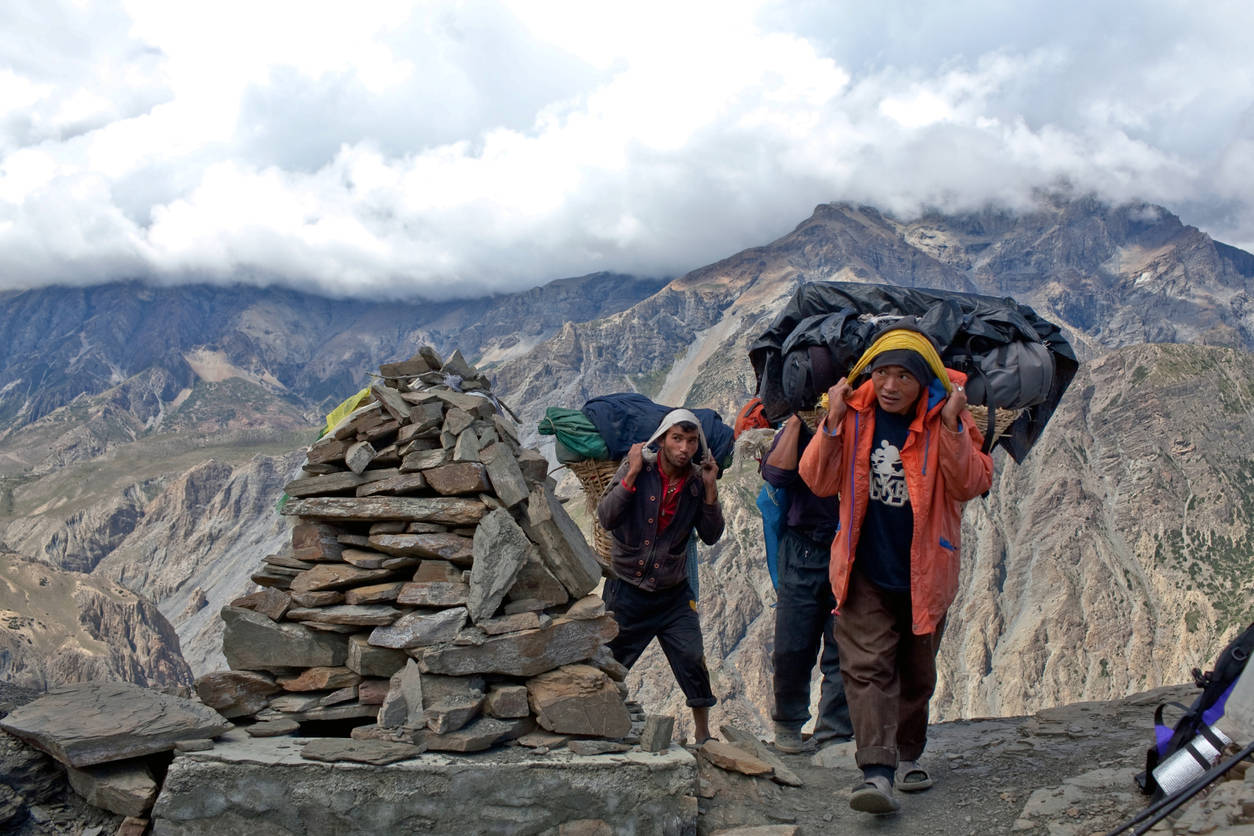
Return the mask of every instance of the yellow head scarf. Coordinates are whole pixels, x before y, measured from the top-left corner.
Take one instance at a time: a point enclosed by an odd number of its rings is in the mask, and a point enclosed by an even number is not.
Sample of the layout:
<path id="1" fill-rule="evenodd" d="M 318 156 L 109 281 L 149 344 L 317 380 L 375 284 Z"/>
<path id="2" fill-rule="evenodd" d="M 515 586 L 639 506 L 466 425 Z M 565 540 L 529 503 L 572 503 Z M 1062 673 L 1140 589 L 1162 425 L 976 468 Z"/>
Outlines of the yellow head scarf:
<path id="1" fill-rule="evenodd" d="M 919 332 L 907 329 L 895 329 L 886 332 L 876 339 L 849 371 L 847 378 L 851 385 L 877 355 L 890 350 L 903 349 L 911 350 L 921 355 L 929 367 L 941 382 L 947 393 L 952 393 L 953 385 L 933 344 Z M 828 409 L 828 396 L 825 392 L 820 395 L 818 407 L 824 410 Z"/>
<path id="2" fill-rule="evenodd" d="M 941 360 L 933 344 L 921 333 L 906 329 L 895 329 L 886 332 L 876 339 L 849 371 L 847 378 L 851 384 L 876 356 L 887 351 L 901 349 L 911 350 L 921 355 L 935 375 L 942 383 L 947 393 L 952 392 L 952 384 Z"/>

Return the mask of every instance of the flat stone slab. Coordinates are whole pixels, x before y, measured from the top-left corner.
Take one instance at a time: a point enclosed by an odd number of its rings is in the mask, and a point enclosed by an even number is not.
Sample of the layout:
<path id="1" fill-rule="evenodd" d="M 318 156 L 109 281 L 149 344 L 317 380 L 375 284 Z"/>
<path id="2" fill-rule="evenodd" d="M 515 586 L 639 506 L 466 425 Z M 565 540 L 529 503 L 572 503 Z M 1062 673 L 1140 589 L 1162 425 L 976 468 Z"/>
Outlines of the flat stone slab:
<path id="1" fill-rule="evenodd" d="M 8 714 L 0 723 L 1 728 L 64 763 L 77 768 L 173 750 L 176 742 L 193 738 L 214 738 L 235 727 L 215 710 L 198 702 L 156 692 L 129 683 L 113 682 L 94 682 L 55 689 Z"/>
<path id="2" fill-rule="evenodd" d="M 542 727 L 557 734 L 592 735 L 609 738 L 622 738 L 630 732 L 632 723 L 619 691 L 607 674 L 589 665 L 572 664 L 532 677 L 526 684 L 530 705 Z"/>
<path id="3" fill-rule="evenodd" d="M 629 751 L 634 747 L 630 744 L 607 740 L 570 740 L 567 744 L 568 749 L 575 754 L 588 756 L 623 753 Z"/>
<path id="4" fill-rule="evenodd" d="M 174 747 L 176 751 L 184 752 L 205 751 L 212 749 L 214 745 L 214 741 L 210 739 L 193 739 L 176 742 Z"/>
<path id="5" fill-rule="evenodd" d="M 445 734 L 429 733 L 421 733 L 421 740 L 429 750 L 446 752 L 469 753 L 482 752 L 534 730 L 536 724 L 528 718 L 521 718 L 506 720 L 487 717 L 481 717 L 467 726 Z"/>
<path id="6" fill-rule="evenodd" d="M 313 520 L 370 522 L 386 520 L 425 521 L 456 525 L 468 525 L 476 523 L 487 511 L 487 507 L 478 500 L 449 497 L 393 497 L 374 496 L 360 498 L 326 497 L 292 500 L 280 512 L 285 515 L 305 517 Z"/>
<path id="7" fill-rule="evenodd" d="M 537 748 L 554 749 L 567 744 L 568 737 L 561 735 L 555 735 L 538 729 L 517 739 L 519 745 L 535 749 Z"/>
<path id="8" fill-rule="evenodd" d="M 408 657 L 402 651 L 369 645 L 366 636 L 358 634 L 349 637 L 348 646 L 348 654 L 345 664 L 349 669 L 365 677 L 388 677 L 404 666 Z"/>
<path id="9" fill-rule="evenodd" d="M 529 550 L 533 548 L 523 531 L 505 508 L 499 508 L 486 515 L 476 529 L 473 539 L 473 560 L 467 605 L 472 622 L 478 623 L 493 616 L 517 578 L 528 557 Z"/>
<path id="10" fill-rule="evenodd" d="M 122 816 L 142 816 L 151 808 L 158 794 L 158 786 L 146 762 L 140 759 L 98 765 L 82 769 L 68 768 L 67 775 L 70 784 L 78 795 L 92 805 Z"/>
<path id="11" fill-rule="evenodd" d="M 345 637 L 316 633 L 298 624 L 288 623 L 279 624 L 260 614 L 239 608 L 225 607 L 220 611 L 225 625 L 223 636 L 223 651 L 229 666 L 235 670 L 260 670 L 295 667 L 330 666 L 342 665 L 347 657 L 347 641 Z"/>
<path id="12" fill-rule="evenodd" d="M 774 774 L 772 766 L 736 746 L 721 741 L 711 740 L 702 745 L 699 751 L 714 765 L 724 770 L 738 772 L 749 776 L 770 775 Z"/>
<path id="13" fill-rule="evenodd" d="M 288 611 L 287 618 L 294 621 L 298 621 L 356 626 L 382 626 L 389 625 L 402 615 L 403 611 L 387 605 L 369 604 L 345 604 L 319 608 L 294 608 Z"/>
<path id="14" fill-rule="evenodd" d="M 463 607 L 467 602 L 471 587 L 467 584 L 459 582 L 418 582 L 403 584 L 397 596 L 397 603 L 406 605 L 441 608 L 448 607 Z"/>
<path id="15" fill-rule="evenodd" d="M 679 746 L 660 754 L 633 752 L 583 757 L 564 751 L 538 755 L 522 747 L 510 747 L 474 755 L 451 755 L 429 752 L 384 766 L 348 762 L 320 763 L 302 758 L 302 751 L 319 739 L 281 738 L 237 740 L 233 737 L 211 751 L 176 755 L 151 815 L 153 836 L 214 836 L 229 832 L 310 834 L 445 833 L 506 834 L 557 832 L 562 823 L 585 819 L 604 819 L 615 833 L 679 834 L 696 832 L 696 760 Z"/>
<path id="16" fill-rule="evenodd" d="M 301 754 L 304 759 L 325 762 L 349 762 L 384 765 L 412 758 L 422 753 L 422 748 L 411 744 L 397 743 L 379 740 L 357 740 L 338 738 L 319 738 L 310 740 L 302 749 Z"/>
<path id="17" fill-rule="evenodd" d="M 299 730 L 299 723 L 291 719 L 284 718 L 259 722 L 246 727 L 245 731 L 248 735 L 258 738 L 268 738 L 291 735 Z"/>
<path id="18" fill-rule="evenodd" d="M 393 555 L 424 558 L 436 558 L 448 561 L 459 566 L 469 567 L 473 560 L 473 539 L 445 532 L 415 532 L 402 534 L 378 534 L 370 536 L 369 543 L 375 548 Z"/>
<path id="19" fill-rule="evenodd" d="M 786 786 L 799 787 L 804 786 L 804 781 L 764 744 L 753 735 L 729 724 L 720 725 L 720 731 L 727 742 L 752 755 L 774 769 L 772 777 L 775 782 Z"/>
<path id="20" fill-rule="evenodd" d="M 617 635 L 617 624 L 607 614 L 599 619 L 579 621 L 556 619 L 546 628 L 488 637 L 478 646 L 444 646 L 425 651 L 421 660 L 425 672 L 457 676 L 488 673 L 497 673 L 511 676 L 531 677 L 567 664 L 590 659 L 600 646 Z"/>
<path id="21" fill-rule="evenodd" d="M 379 481 L 362 485 L 357 488 L 356 495 L 360 497 L 371 496 L 379 494 L 405 494 L 419 491 L 426 487 L 426 478 L 420 473 L 410 473 L 390 477 Z"/>
<path id="22" fill-rule="evenodd" d="M 353 490 L 367 481 L 363 476 L 350 471 L 299 478 L 286 484 L 283 491 L 291 497 L 304 497 Z"/>
<path id="23" fill-rule="evenodd" d="M 536 485 L 530 491 L 524 527 L 528 535 L 539 547 L 541 558 L 552 573 L 567 589 L 572 597 L 579 598 L 592 591 L 600 580 L 601 571 L 594 552 L 577 525 L 569 516 L 548 485 Z"/>
<path id="24" fill-rule="evenodd" d="M 280 620 L 290 607 L 292 602 L 291 596 L 286 592 L 275 589 L 264 589 L 260 591 L 244 596 L 231 602 L 230 606 L 252 610 L 262 614 L 276 621 Z"/>
<path id="25" fill-rule="evenodd" d="M 277 681 L 284 690 L 291 692 L 301 692 L 331 690 L 357 685 L 361 679 L 360 675 L 346 667 L 334 666 L 321 666 L 307 669 L 297 677 L 281 678 Z"/>
<path id="26" fill-rule="evenodd" d="M 247 671 L 216 671 L 202 676 L 195 681 L 195 687 L 201 702 L 215 709 L 226 718 L 250 716 L 265 708 L 271 696 L 283 690 L 270 675 Z"/>
<path id="27" fill-rule="evenodd" d="M 424 611 L 414 611 L 403 616 L 390 626 L 376 628 L 368 637 L 368 644 L 375 647 L 399 650 L 421 647 L 453 640 L 468 618 L 465 608 L 458 607 L 429 614 Z M 473 671 L 459 671 L 456 673 L 473 673 Z"/>
<path id="28" fill-rule="evenodd" d="M 646 719 L 640 738 L 640 745 L 643 751 L 654 752 L 666 750 L 671 746 L 675 717 L 667 715 L 649 715 Z"/>
<path id="29" fill-rule="evenodd" d="M 321 564 L 313 568 L 301 572 L 292 580 L 291 589 L 294 593 L 335 590 L 369 584 L 391 578 L 391 572 L 384 569 L 371 569 L 361 568 L 347 564 Z"/>

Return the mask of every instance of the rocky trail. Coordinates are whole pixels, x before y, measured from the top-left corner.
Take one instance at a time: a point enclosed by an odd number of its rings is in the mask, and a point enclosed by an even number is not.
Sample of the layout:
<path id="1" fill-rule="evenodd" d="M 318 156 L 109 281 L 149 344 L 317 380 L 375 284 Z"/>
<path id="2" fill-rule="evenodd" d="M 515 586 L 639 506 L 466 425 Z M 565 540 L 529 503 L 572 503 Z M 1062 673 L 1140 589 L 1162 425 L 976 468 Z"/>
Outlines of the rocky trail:
<path id="1" fill-rule="evenodd" d="M 1151 740 L 1154 707 L 1165 700 L 1190 700 L 1197 694 L 1193 686 L 1171 686 L 1111 702 L 1076 703 L 1045 710 L 1033 716 L 955 721 L 932 726 L 924 762 L 936 784 L 929 791 L 897 794 L 901 811 L 878 818 L 848 808 L 849 792 L 861 775 L 854 765 L 852 744 L 830 747 L 817 754 L 776 755 L 805 785 L 791 787 L 726 771 L 699 756 L 699 833 L 726 836 L 804 836 L 833 833 L 918 834 L 1024 834 L 1028 836 L 1100 836 L 1143 810 L 1147 799 L 1139 793 L 1132 777 L 1144 767 L 1145 750 Z M 1178 817 L 1157 827 L 1153 833 L 1254 833 L 1254 769 L 1243 779 L 1232 780 L 1184 806 Z"/>
<path id="2" fill-rule="evenodd" d="M 727 746 L 697 749 L 697 833 L 708 836 L 807 836 L 811 834 L 1022 834 L 1032 836 L 1100 836 L 1145 808 L 1132 778 L 1142 767 L 1145 748 L 1151 736 L 1153 708 L 1165 700 L 1190 700 L 1196 689 L 1186 685 L 1159 689 L 1112 702 L 1078 703 L 1045 710 L 1033 716 L 955 721 L 933 725 L 924 762 L 936 783 L 928 792 L 897 795 L 903 807 L 894 816 L 872 817 L 848 809 L 849 791 L 858 777 L 850 743 L 794 755 L 781 754 L 758 741 L 755 748 L 776 764 L 776 777 L 751 777 L 714 765 Z M 54 761 L 1 733 L 0 812 L 17 813 L 6 832 L 33 834 L 141 833 L 145 822 L 113 816 L 82 801 L 66 783 L 64 771 Z M 1254 770 L 1243 764 L 1207 794 L 1188 803 L 1181 812 L 1151 832 L 1254 834 Z M 30 700 L 35 692 L 0 687 L 0 713 Z M 612 833 L 603 829 L 578 829 L 583 822 L 561 827 L 553 836 Z M 737 740 L 736 730 L 724 728 L 719 736 L 722 741 Z M 752 753 L 754 745 L 737 741 L 737 747 Z M 481 832 L 469 821 L 464 833 Z M 486 752 L 467 761 L 490 757 Z"/>

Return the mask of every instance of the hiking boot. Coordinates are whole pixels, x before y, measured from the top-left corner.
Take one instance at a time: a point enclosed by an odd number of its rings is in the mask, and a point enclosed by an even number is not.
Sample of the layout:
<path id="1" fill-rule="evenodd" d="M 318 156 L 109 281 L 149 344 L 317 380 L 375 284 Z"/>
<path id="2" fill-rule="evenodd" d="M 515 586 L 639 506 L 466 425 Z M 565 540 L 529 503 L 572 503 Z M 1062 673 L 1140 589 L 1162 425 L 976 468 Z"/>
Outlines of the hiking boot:
<path id="1" fill-rule="evenodd" d="M 781 752 L 792 754 L 800 753 L 804 747 L 800 729 L 795 729 L 776 723 L 774 727 L 775 748 Z"/>
<path id="2" fill-rule="evenodd" d="M 900 804 L 894 796 L 892 785 L 887 778 L 880 775 L 866 777 L 866 780 L 855 785 L 850 796 L 849 806 L 852 810 L 878 815 L 883 815 L 895 812 L 900 808 Z"/>

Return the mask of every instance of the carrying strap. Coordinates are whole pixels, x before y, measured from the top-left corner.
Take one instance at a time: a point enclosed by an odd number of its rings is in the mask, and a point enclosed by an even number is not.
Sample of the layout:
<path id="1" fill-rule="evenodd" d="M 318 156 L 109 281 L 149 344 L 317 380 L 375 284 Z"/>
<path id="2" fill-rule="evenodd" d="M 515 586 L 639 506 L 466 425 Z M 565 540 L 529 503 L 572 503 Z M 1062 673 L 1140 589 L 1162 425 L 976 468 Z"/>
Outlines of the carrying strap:
<path id="1" fill-rule="evenodd" d="M 1185 706 L 1177 702 L 1169 702 L 1160 705 L 1155 712 L 1156 750 L 1161 758 L 1181 747 L 1196 735 L 1198 726 L 1202 725 L 1200 713 L 1190 706 Z M 1162 711 L 1169 706 L 1181 709 L 1182 715 L 1172 727 L 1162 723 Z"/>
<path id="2" fill-rule="evenodd" d="M 1186 706 L 1178 702 L 1170 701 L 1158 705 L 1155 711 L 1154 716 L 1155 726 L 1169 729 L 1173 728 L 1166 725 L 1163 721 L 1163 712 L 1168 707 L 1174 707 L 1179 709 L 1184 713 L 1188 713 L 1190 709 Z"/>
<path id="3" fill-rule="evenodd" d="M 969 381 L 976 377 L 983 385 L 986 401 L 984 405 L 987 409 L 987 422 L 981 451 L 986 454 L 991 454 L 995 441 L 996 414 L 997 408 L 990 380 L 977 361 L 975 353 L 971 345 L 971 336 L 969 334 L 960 351 L 955 345 L 948 354 L 946 362 L 967 375 Z M 963 326 L 967 327 L 969 323 L 964 321 Z"/>
<path id="4" fill-rule="evenodd" d="M 1217 736 L 1209 726 L 1201 725 L 1198 729 L 1198 735 L 1206 739 L 1217 753 L 1222 753 L 1228 742 Z M 1183 747 L 1190 755 L 1204 770 L 1210 768 L 1213 764 L 1212 760 L 1201 753 L 1190 743 Z"/>
<path id="5" fill-rule="evenodd" d="M 968 365 L 969 369 L 968 376 L 979 379 L 982 383 L 986 401 L 984 405 L 987 410 L 987 421 L 981 451 L 987 455 L 991 453 L 996 440 L 996 418 L 997 406 L 990 381 L 982 368 L 974 360 L 974 356 L 969 354 L 965 356 L 969 361 Z"/>

